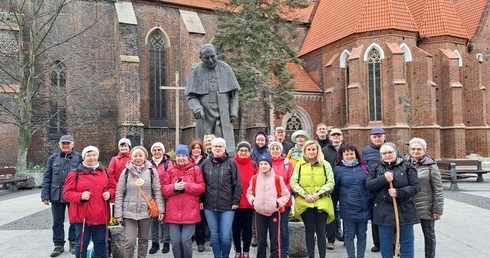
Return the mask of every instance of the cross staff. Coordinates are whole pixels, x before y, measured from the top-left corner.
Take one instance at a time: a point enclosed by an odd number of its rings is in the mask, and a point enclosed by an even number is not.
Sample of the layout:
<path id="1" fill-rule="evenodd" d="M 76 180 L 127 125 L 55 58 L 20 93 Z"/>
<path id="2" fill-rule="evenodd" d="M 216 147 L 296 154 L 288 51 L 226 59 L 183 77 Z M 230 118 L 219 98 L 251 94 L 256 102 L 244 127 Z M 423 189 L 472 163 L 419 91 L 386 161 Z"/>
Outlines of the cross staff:
<path id="1" fill-rule="evenodd" d="M 177 70 L 175 73 L 175 86 L 160 86 L 159 88 L 162 90 L 175 90 L 176 94 L 175 93 L 176 113 L 176 129 L 175 142 L 175 146 L 179 145 L 180 133 L 180 128 L 179 109 L 179 96 L 180 98 L 179 90 L 185 90 L 185 87 L 179 87 L 179 73 Z"/>

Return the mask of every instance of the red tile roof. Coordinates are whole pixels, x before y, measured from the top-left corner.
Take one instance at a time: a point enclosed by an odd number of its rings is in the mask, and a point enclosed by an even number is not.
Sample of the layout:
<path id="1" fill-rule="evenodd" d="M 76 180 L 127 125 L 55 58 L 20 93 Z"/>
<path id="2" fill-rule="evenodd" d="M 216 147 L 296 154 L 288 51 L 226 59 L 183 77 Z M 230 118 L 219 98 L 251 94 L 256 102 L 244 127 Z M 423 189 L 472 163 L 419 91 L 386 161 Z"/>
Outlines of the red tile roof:
<path id="1" fill-rule="evenodd" d="M 467 31 L 469 38 L 473 38 L 478 29 L 481 20 L 486 8 L 488 4 L 488 0 L 463 0 L 465 1 L 460 1 L 454 5 L 454 6 L 464 25 Z"/>
<path id="2" fill-rule="evenodd" d="M 474 35 L 482 19 L 488 0 L 462 0 L 453 5 L 450 0 L 320 0 L 319 6 L 302 46 L 299 55 L 303 55 L 350 35 L 363 32 L 391 29 L 419 32 L 420 35 L 435 36 L 452 36 L 469 39 Z"/>
<path id="3" fill-rule="evenodd" d="M 294 77 L 293 79 L 296 83 L 296 87 L 295 91 L 304 92 L 322 92 L 322 91 L 318 86 L 311 78 L 300 64 L 294 63 L 287 63 L 286 65 L 286 69 L 295 76 Z"/>
<path id="4" fill-rule="evenodd" d="M 418 31 L 415 23 L 404 0 L 321 0 L 300 52 L 300 56 L 335 41 L 355 33 L 387 29 L 397 29 L 409 31 Z"/>

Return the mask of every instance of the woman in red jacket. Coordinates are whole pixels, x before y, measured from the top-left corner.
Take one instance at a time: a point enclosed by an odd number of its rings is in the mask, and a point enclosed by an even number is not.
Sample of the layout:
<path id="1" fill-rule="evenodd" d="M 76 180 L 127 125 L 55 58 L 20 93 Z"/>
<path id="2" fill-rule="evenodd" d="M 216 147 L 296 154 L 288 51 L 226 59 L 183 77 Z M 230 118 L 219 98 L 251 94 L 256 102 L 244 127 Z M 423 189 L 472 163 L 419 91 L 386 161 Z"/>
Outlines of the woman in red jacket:
<path id="1" fill-rule="evenodd" d="M 93 146 L 88 146 L 83 149 L 82 154 L 83 162 L 79 166 L 77 170 L 69 173 L 65 181 L 65 185 L 63 194 L 63 198 L 70 203 L 68 212 L 70 223 L 74 224 L 76 232 L 75 253 L 75 257 L 86 257 L 87 247 L 91 238 L 94 244 L 94 257 L 107 257 L 106 228 L 110 218 L 110 213 L 108 200 L 115 195 L 115 180 L 109 180 L 108 175 L 105 169 L 98 161 L 99 150 Z"/>
<path id="2" fill-rule="evenodd" d="M 109 165 L 107 169 L 109 175 L 115 179 L 115 183 L 116 185 L 118 181 L 121 174 L 126 167 L 126 163 L 130 160 L 130 156 L 131 144 L 130 140 L 126 138 L 121 138 L 119 141 L 118 145 L 119 153 L 111 158 Z"/>
<path id="3" fill-rule="evenodd" d="M 189 156 L 188 146 L 180 144 L 175 149 L 176 164 L 164 175 L 162 186 L 162 192 L 163 196 L 167 197 L 165 222 L 170 224 L 169 230 L 170 234 L 170 240 L 172 244 L 173 258 L 188 258 L 192 257 L 192 237 L 195 231 L 196 224 L 201 220 L 200 216 L 199 197 L 205 190 L 205 186 L 201 170 Z"/>
<path id="4" fill-rule="evenodd" d="M 249 254 L 252 237 L 253 206 L 248 201 L 245 194 L 242 193 L 238 209 L 236 209 L 232 228 L 233 240 L 235 248 L 235 258 L 249 258 Z M 251 154 L 251 146 L 248 142 L 244 141 L 237 144 L 237 153 L 234 158 L 237 165 L 242 184 L 242 189 L 248 189 L 252 176 L 255 174 L 257 165 L 252 161 Z M 241 243 L 243 239 L 243 250 Z"/>

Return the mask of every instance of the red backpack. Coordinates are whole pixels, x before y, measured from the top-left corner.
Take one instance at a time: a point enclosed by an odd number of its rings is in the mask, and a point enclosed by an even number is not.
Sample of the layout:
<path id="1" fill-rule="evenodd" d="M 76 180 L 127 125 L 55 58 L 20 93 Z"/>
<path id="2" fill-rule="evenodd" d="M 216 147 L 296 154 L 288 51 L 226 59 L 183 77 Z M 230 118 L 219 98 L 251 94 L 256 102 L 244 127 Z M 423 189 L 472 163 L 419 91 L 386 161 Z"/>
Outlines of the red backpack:
<path id="1" fill-rule="evenodd" d="M 277 175 L 275 175 L 275 185 L 276 187 L 277 197 L 280 197 L 282 192 L 280 183 L 281 177 Z M 254 175 L 252 178 L 252 193 L 255 198 L 255 191 L 257 179 L 257 175 Z M 278 211 L 281 213 L 285 211 L 285 207 L 284 206 L 279 207 Z"/>

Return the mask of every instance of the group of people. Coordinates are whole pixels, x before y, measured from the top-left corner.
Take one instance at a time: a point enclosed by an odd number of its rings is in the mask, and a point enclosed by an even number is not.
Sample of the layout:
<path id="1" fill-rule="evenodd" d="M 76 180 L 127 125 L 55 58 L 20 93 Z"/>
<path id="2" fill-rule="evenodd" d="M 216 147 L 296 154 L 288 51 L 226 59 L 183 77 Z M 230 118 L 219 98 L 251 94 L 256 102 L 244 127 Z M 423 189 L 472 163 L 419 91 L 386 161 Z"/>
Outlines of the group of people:
<path id="1" fill-rule="evenodd" d="M 267 246 L 272 257 L 289 257 L 289 216 L 291 212 L 304 223 L 307 252 L 310 258 L 315 257 L 315 241 L 321 258 L 325 258 L 327 249 L 333 249 L 335 238 L 344 242 L 348 257 L 364 257 L 366 246 L 368 221 L 372 220 L 374 252 L 381 251 L 381 257 L 393 257 L 395 228 L 394 202 L 398 210 L 401 257 L 414 257 L 414 225 L 420 222 L 425 237 L 425 257 L 435 257 L 435 236 L 434 221 L 439 219 L 443 211 L 442 181 L 436 162 L 426 152 L 427 144 L 422 138 L 413 138 L 409 143 L 409 154 L 403 157 L 398 147 L 387 141 L 383 128 L 373 128 L 370 133 L 371 144 L 360 152 L 356 146 L 343 141 L 342 130 L 332 129 L 329 134 L 325 124 L 318 124 L 316 133 L 318 138 L 314 141 L 308 132 L 301 130 L 293 132 L 291 138 L 292 144 L 285 140 L 286 133 L 283 127 L 276 128 L 273 139 L 261 130 L 255 134 L 253 145 L 245 141 L 238 143 L 233 157 L 226 152 L 226 140 L 207 134 L 202 141 L 194 140 L 189 146 L 180 144 L 175 147 L 175 161 L 170 160 L 161 141 L 154 143 L 150 148 L 151 157 L 144 146 L 131 147 L 131 142 L 125 137 L 118 142 L 119 153 L 112 158 L 106 170 L 99 162 L 99 150 L 94 146 L 86 146 L 81 153 L 74 151 L 74 138 L 69 135 L 61 136 L 59 144 L 60 152 L 48 158 L 42 188 L 41 199 L 47 205 L 51 204 L 53 219 L 53 240 L 55 247 L 50 257 L 59 256 L 64 250 L 65 240 L 63 222 L 67 206 L 70 225 L 68 240 L 70 251 L 77 257 L 86 257 L 89 240 L 93 242 L 94 257 L 108 257 L 108 223 L 111 216 L 110 203 L 114 203 L 113 215 L 124 228 L 126 239 L 124 250 L 125 257 L 133 257 L 136 249 L 138 257 L 146 257 L 148 251 L 152 254 L 158 251 L 162 242 L 162 253 L 171 251 L 174 257 L 183 258 L 192 257 L 192 238 L 197 242 L 199 252 L 204 251 L 206 224 L 209 229 L 212 250 L 215 258 L 229 257 L 233 243 L 236 258 L 250 258 L 250 246 L 257 240 L 257 258 L 266 257 Z M 150 230 L 152 243 L 150 250 L 148 245 Z M 154 208 L 156 214 L 150 215 L 149 208 Z"/>

